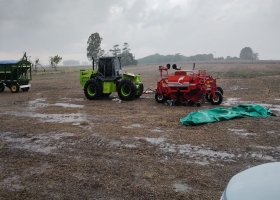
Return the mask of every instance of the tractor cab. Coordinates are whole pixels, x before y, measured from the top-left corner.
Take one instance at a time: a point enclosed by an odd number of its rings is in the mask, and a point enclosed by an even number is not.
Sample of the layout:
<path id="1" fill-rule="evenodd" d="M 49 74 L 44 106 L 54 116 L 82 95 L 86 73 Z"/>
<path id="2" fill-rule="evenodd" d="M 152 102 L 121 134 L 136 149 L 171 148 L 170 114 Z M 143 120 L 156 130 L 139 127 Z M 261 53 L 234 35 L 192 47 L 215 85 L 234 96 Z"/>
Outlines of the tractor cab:
<path id="1" fill-rule="evenodd" d="M 121 78 L 122 76 L 121 64 L 120 59 L 122 58 L 118 57 L 101 57 L 100 59 L 99 57 L 98 68 L 98 72 L 99 76 L 103 77 L 104 78 Z"/>

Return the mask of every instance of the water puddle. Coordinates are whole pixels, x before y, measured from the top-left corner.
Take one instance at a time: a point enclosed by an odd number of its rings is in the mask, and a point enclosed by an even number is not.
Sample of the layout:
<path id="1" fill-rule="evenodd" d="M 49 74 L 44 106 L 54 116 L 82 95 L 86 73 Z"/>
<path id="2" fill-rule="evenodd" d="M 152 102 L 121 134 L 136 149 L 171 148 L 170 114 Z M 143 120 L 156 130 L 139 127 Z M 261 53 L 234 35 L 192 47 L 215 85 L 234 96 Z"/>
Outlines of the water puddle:
<path id="1" fill-rule="evenodd" d="M 280 105 L 269 104 L 254 102 L 245 101 L 241 101 L 240 98 L 228 98 L 224 101 L 223 101 L 221 105 L 228 106 L 234 106 L 238 104 L 257 104 L 262 106 L 266 108 L 268 108 L 272 111 L 275 111 L 280 112 Z"/>
<path id="2" fill-rule="evenodd" d="M 236 91 L 237 90 L 248 90 L 248 88 L 243 88 L 239 86 L 233 86 L 229 88 L 231 89 L 230 90 Z"/>
<path id="3" fill-rule="evenodd" d="M 161 137 L 157 138 L 150 138 L 144 137 L 146 138 L 135 137 L 135 139 L 144 139 L 148 142 L 159 147 L 162 150 L 169 153 L 173 153 L 181 155 L 188 156 L 189 158 L 193 158 L 195 160 L 187 161 L 190 163 L 194 163 L 200 165 L 206 165 L 210 164 L 210 161 L 218 161 L 222 160 L 224 161 L 235 162 L 234 158 L 243 156 L 240 153 L 237 157 L 235 154 L 226 152 L 224 151 L 215 151 L 210 148 L 211 147 L 206 147 L 205 145 L 197 146 L 189 144 L 181 144 L 179 145 L 166 142 L 166 139 Z M 263 160 L 267 160 L 271 161 L 275 160 L 273 157 L 261 154 L 256 153 L 252 153 L 250 157 L 257 158 Z"/>
<path id="4" fill-rule="evenodd" d="M 177 192 L 186 192 L 192 189 L 192 187 L 188 186 L 190 185 L 179 183 L 175 183 L 174 185 L 173 183 L 173 187 L 176 193 Z"/>
<path id="5" fill-rule="evenodd" d="M 142 138 L 144 139 L 150 143 L 159 146 L 161 150 L 165 151 L 165 152 L 182 154 L 187 155 L 192 158 L 196 158 L 201 157 L 203 159 L 195 162 L 198 164 L 197 162 L 202 162 L 199 164 L 209 164 L 205 160 L 205 158 L 211 158 L 212 160 L 219 159 L 230 159 L 236 157 L 234 156 L 236 155 L 225 152 L 214 151 L 210 149 L 203 146 L 195 146 L 188 144 L 178 145 L 174 144 L 166 143 L 166 139 L 161 137 L 159 138 Z M 140 138 L 135 138 L 138 139 L 142 139 Z"/>
<path id="6" fill-rule="evenodd" d="M 193 161 L 189 161 L 185 162 L 188 163 L 193 164 L 193 163 L 203 166 L 208 165 L 211 163 L 205 159 L 203 161 L 199 161 L 197 160 Z"/>
<path id="7" fill-rule="evenodd" d="M 66 103 L 54 103 L 56 104 L 42 103 L 46 101 L 46 98 L 39 98 L 34 100 L 28 101 L 28 109 L 29 111 L 33 111 L 38 108 L 42 108 L 52 106 L 58 106 L 66 108 L 82 108 L 85 106 L 83 105 L 74 104 Z"/>
<path id="8" fill-rule="evenodd" d="M 69 101 L 78 101 L 81 102 L 86 100 L 83 98 L 61 98 L 62 100 Z"/>
<path id="9" fill-rule="evenodd" d="M 267 131 L 268 134 L 274 134 L 276 132 L 274 131 Z"/>
<path id="10" fill-rule="evenodd" d="M 277 149 L 277 148 L 272 147 L 268 146 L 255 146 L 256 148 L 268 150 Z"/>
<path id="11" fill-rule="evenodd" d="M 255 133 L 250 133 L 245 131 L 247 130 L 243 129 L 227 129 L 232 132 L 234 132 L 232 133 L 237 135 L 244 136 L 253 136 L 258 134 Z"/>
<path id="12" fill-rule="evenodd" d="M 7 111 L 0 114 L 2 114 L 15 116 L 19 117 L 23 117 L 38 118 L 43 122 L 47 122 L 66 123 L 78 123 L 83 122 L 87 120 L 87 115 L 84 113 L 79 113 L 61 114 L 44 114 L 28 112 L 19 112 L 11 111 Z"/>
<path id="13" fill-rule="evenodd" d="M 51 107 L 51 105 L 58 106 L 59 106 L 67 108 L 83 108 L 84 106 L 85 105 L 81 105 L 66 103 L 57 103 L 53 104 L 50 104 Z"/>
<path id="14" fill-rule="evenodd" d="M 11 191 L 19 191 L 24 190 L 24 186 L 19 183 L 20 181 L 19 182 L 20 177 L 16 175 L 14 176 L 8 177 L 2 180 L 2 184 L 0 181 L 0 184 L 1 188 L 5 188 Z"/>
<path id="15" fill-rule="evenodd" d="M 136 124 L 132 124 L 128 126 L 122 126 L 122 128 L 140 128 L 144 126 L 142 124 L 134 123 Z"/>
<path id="16" fill-rule="evenodd" d="M 264 160 L 273 162 L 277 161 L 277 160 L 270 156 L 265 155 L 257 153 L 252 153 L 251 156 L 253 158 L 258 158 Z"/>
<path id="17" fill-rule="evenodd" d="M 113 98 L 112 101 L 114 101 L 118 103 L 123 103 L 121 102 L 123 101 L 118 98 Z"/>
<path id="18" fill-rule="evenodd" d="M 8 145 L 7 144 L 7 148 L 13 148 L 26 150 L 36 152 L 48 154 L 57 149 L 61 147 L 61 146 L 64 142 L 60 140 L 65 137 L 74 136 L 74 134 L 70 133 L 57 133 L 41 134 L 31 137 L 15 137 L 15 135 L 9 132 L 7 132 L 1 134 L 0 139 L 6 141 Z"/>
<path id="19" fill-rule="evenodd" d="M 164 132 L 164 131 L 157 127 L 156 128 L 149 130 L 152 132 L 156 132 L 160 133 Z"/>

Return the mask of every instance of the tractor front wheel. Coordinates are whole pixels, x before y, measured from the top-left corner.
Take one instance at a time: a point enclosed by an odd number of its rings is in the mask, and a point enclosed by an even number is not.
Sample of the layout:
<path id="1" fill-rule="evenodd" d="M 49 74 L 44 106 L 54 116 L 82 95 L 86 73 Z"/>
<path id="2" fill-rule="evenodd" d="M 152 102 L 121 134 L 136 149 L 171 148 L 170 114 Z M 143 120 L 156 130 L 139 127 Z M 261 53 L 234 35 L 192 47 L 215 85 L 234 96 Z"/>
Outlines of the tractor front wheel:
<path id="1" fill-rule="evenodd" d="M 91 79 L 87 81 L 84 87 L 84 92 L 86 97 L 90 100 L 95 100 L 99 99 L 102 94 L 102 88 L 101 84 L 97 81 L 93 79 Z"/>
<path id="2" fill-rule="evenodd" d="M 222 101 L 223 97 L 221 93 L 219 91 L 215 91 L 216 97 L 215 99 L 211 93 L 210 97 L 211 103 L 214 105 L 220 105 Z"/>
<path id="3" fill-rule="evenodd" d="M 4 83 L 0 83 L 0 92 L 3 92 L 5 89 L 5 87 Z"/>
<path id="4" fill-rule="evenodd" d="M 156 93 L 155 95 L 155 99 L 158 103 L 162 103 L 166 100 L 165 99 L 163 94 Z"/>
<path id="5" fill-rule="evenodd" d="M 17 93 L 18 92 L 20 88 L 18 83 L 13 83 L 12 85 L 11 83 L 10 89 L 12 93 Z"/>
<path id="6" fill-rule="evenodd" d="M 129 79 L 125 79 L 121 80 L 118 86 L 117 93 L 118 91 L 118 96 L 119 96 L 121 100 L 127 101 L 131 100 L 135 97 L 136 93 L 136 85 Z"/>

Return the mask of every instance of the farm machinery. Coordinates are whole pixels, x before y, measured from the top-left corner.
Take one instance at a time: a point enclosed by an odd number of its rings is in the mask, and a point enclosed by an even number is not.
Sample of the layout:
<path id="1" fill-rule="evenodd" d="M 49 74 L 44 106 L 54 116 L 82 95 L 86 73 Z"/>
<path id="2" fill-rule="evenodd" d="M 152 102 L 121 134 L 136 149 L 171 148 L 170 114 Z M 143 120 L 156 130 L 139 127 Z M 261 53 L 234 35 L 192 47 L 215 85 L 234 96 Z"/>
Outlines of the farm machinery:
<path id="1" fill-rule="evenodd" d="M 80 83 L 83 87 L 84 93 L 86 97 L 90 100 L 96 100 L 102 97 L 107 97 L 113 92 L 117 92 L 120 99 L 127 101 L 131 100 L 135 98 L 139 98 L 142 95 L 144 88 L 140 78 L 140 75 L 136 75 L 131 73 L 122 73 L 121 62 L 121 57 L 99 57 L 97 69 L 94 69 L 94 58 L 93 61 L 93 70 L 80 70 Z"/>
<path id="2" fill-rule="evenodd" d="M 12 93 L 17 93 L 20 89 L 25 92 L 29 90 L 30 86 L 29 82 L 31 79 L 31 73 L 32 63 L 30 63 L 27 59 L 26 54 L 24 54 L 23 58 L 20 60 L 8 60 L 0 61 L 0 92 L 3 92 L 5 89 L 5 87 L 8 87 Z"/>
<path id="3" fill-rule="evenodd" d="M 221 104 L 223 97 L 223 90 L 221 87 L 217 87 L 216 83 L 216 79 L 206 74 L 206 70 L 195 70 L 195 63 L 192 70 L 181 70 L 181 68 L 177 68 L 176 64 L 173 65 L 173 69 L 175 69 L 174 75 L 169 75 L 167 71 L 171 68 L 169 63 L 166 67 L 159 66 L 160 78 L 157 83 L 157 87 L 155 95 L 155 99 L 159 104 L 164 102 L 168 105 L 180 105 L 201 106 L 204 102 L 205 99 L 215 105 Z"/>

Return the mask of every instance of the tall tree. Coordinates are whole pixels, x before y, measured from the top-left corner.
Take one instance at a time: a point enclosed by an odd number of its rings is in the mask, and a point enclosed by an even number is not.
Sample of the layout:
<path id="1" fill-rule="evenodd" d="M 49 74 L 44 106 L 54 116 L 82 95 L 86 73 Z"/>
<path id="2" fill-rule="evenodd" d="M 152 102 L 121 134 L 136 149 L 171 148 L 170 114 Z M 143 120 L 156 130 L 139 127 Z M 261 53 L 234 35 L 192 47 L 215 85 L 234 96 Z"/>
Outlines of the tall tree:
<path id="1" fill-rule="evenodd" d="M 118 44 L 117 44 L 112 47 L 114 48 L 109 50 L 112 54 L 113 56 L 117 56 L 121 53 L 121 49 L 120 49 Z"/>
<path id="2" fill-rule="evenodd" d="M 125 42 L 123 45 L 122 53 L 121 55 L 122 65 L 125 66 L 129 65 L 130 61 L 129 60 L 130 58 L 129 57 L 130 49 L 128 43 Z"/>
<path id="3" fill-rule="evenodd" d="M 92 60 L 92 58 L 96 61 L 97 61 L 99 57 L 103 56 L 104 52 L 104 50 L 102 50 L 100 46 L 101 44 L 102 39 L 99 34 L 99 33 L 96 32 L 96 33 L 90 35 L 87 42 L 88 45 L 87 50 L 87 56 L 89 60 Z"/>
<path id="4" fill-rule="evenodd" d="M 240 55 L 240 60 L 258 60 L 258 53 L 254 53 L 252 49 L 249 47 L 245 47 L 241 50 Z"/>
<path id="5" fill-rule="evenodd" d="M 123 45 L 122 52 L 120 56 L 121 56 L 122 64 L 123 66 L 136 65 L 138 64 L 137 60 L 135 59 L 133 54 L 130 51 L 129 45 L 126 41 Z"/>

